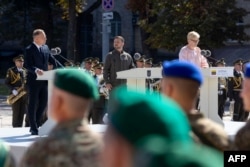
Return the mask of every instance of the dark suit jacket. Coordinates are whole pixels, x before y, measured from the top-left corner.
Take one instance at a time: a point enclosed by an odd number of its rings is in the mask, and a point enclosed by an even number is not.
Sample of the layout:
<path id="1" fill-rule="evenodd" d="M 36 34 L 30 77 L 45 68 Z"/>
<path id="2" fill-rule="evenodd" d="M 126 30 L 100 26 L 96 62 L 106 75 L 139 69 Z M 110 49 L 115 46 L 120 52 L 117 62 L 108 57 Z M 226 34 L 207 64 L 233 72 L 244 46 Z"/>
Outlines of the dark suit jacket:
<path id="1" fill-rule="evenodd" d="M 47 45 L 43 45 L 41 50 L 42 50 L 41 54 L 38 49 L 34 43 L 31 43 L 25 50 L 25 57 L 24 55 L 25 63 L 24 65 L 28 71 L 27 81 L 28 83 L 35 82 L 37 77 L 35 71 L 37 68 L 42 70 L 47 71 L 48 69 L 48 62 L 52 63 L 54 66 L 54 68 L 56 64 L 50 53 L 50 50 Z"/>

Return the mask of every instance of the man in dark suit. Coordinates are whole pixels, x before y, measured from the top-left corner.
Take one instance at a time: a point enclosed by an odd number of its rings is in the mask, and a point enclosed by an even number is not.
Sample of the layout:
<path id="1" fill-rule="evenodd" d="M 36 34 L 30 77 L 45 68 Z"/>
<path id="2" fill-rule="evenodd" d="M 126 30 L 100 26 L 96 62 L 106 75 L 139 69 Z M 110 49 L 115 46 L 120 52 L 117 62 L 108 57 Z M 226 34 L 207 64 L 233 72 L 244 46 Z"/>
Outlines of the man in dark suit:
<path id="1" fill-rule="evenodd" d="M 27 79 L 27 83 L 29 94 L 29 100 L 28 113 L 30 121 L 30 131 L 32 135 L 37 135 L 38 133 L 38 128 L 40 125 L 40 120 L 47 105 L 48 95 L 48 88 L 47 81 L 40 81 L 36 80 L 37 76 L 39 75 L 43 75 L 45 70 L 46 72 L 48 69 L 48 62 L 52 63 L 52 64 L 56 65 L 54 60 L 50 53 L 50 51 L 47 45 L 45 45 L 46 41 L 46 36 L 45 32 L 41 29 L 37 29 L 33 31 L 33 43 L 28 46 L 25 50 L 25 67 L 27 68 L 28 72 Z"/>

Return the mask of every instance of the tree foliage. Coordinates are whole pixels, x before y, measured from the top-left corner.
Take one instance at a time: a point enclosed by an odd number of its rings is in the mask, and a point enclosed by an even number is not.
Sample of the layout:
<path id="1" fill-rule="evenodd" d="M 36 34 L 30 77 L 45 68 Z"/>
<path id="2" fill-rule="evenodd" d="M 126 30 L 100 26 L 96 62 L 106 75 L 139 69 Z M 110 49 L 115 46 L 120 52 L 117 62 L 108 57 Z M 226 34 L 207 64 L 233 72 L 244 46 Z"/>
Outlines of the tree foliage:
<path id="1" fill-rule="evenodd" d="M 65 19 L 69 19 L 69 15 L 70 3 L 71 5 L 73 1 L 69 0 L 57 0 L 57 4 L 63 9 L 63 12 L 64 10 L 62 18 Z M 86 5 L 86 1 L 84 0 L 73 0 L 75 1 L 74 3 L 75 5 L 74 9 L 76 13 L 75 13 L 76 15 L 83 12 L 84 9 Z"/>
<path id="2" fill-rule="evenodd" d="M 153 48 L 165 48 L 170 50 L 174 50 L 181 45 L 186 44 L 186 36 L 188 32 L 193 30 L 198 32 L 201 36 L 201 45 L 212 47 L 218 47 L 223 45 L 223 42 L 229 39 L 236 40 L 240 42 L 249 38 L 244 32 L 242 26 L 237 26 L 236 23 L 241 22 L 243 17 L 247 14 L 245 10 L 241 8 L 237 8 L 234 0 L 166 0 L 139 0 L 138 3 L 133 0 L 128 0 L 128 7 L 135 12 L 138 12 L 140 16 L 139 24 L 149 35 L 145 42 Z"/>

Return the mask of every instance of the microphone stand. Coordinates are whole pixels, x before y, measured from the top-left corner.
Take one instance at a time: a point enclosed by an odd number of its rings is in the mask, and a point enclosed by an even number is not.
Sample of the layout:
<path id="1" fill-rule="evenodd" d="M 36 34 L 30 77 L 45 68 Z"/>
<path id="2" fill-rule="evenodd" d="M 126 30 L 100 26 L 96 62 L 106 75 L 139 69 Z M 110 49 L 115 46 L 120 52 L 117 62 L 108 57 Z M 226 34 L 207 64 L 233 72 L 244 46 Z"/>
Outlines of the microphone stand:
<path id="1" fill-rule="evenodd" d="M 51 54 L 51 57 L 55 60 L 56 66 L 57 64 L 62 68 L 66 68 L 54 57 L 55 56 Z"/>
<path id="2" fill-rule="evenodd" d="M 59 56 L 64 60 L 69 63 L 73 63 L 71 61 L 64 57 L 60 54 L 56 54 Z"/>

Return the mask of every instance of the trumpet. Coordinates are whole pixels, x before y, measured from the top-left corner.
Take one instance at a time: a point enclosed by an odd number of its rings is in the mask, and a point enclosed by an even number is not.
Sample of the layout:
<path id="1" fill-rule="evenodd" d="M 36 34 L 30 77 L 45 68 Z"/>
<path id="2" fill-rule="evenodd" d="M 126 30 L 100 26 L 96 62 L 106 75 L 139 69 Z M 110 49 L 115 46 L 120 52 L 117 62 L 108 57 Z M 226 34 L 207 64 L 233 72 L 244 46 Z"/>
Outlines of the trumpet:
<path id="1" fill-rule="evenodd" d="M 8 105 L 12 105 L 13 104 L 27 93 L 24 88 L 23 86 L 17 89 L 18 94 L 16 96 L 12 94 L 8 96 L 6 102 Z"/>
<path id="2" fill-rule="evenodd" d="M 101 84 L 99 88 L 99 92 L 105 96 L 105 99 L 109 99 L 109 91 L 106 87 L 105 83 Z"/>

